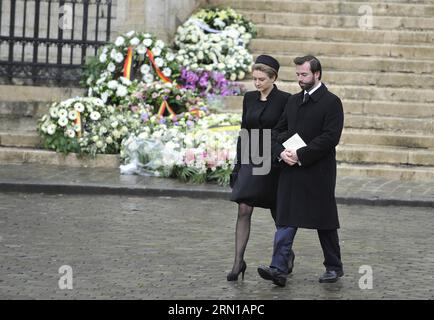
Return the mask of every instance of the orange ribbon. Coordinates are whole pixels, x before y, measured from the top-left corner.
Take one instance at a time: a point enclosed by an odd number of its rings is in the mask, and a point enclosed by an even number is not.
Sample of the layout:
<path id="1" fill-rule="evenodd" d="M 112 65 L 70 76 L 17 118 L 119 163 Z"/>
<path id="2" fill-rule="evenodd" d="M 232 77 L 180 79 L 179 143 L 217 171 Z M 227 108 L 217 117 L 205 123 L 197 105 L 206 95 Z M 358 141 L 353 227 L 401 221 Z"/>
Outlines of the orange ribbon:
<path id="1" fill-rule="evenodd" d="M 172 117 L 176 116 L 176 114 L 173 110 L 169 105 L 167 101 L 165 100 L 164 99 L 160 106 L 158 113 L 158 116 L 162 117 L 163 116 L 166 109 L 166 107 L 168 111 L 172 116 Z"/>
<path id="2" fill-rule="evenodd" d="M 164 75 L 156 64 L 154 59 L 154 55 L 152 53 L 148 48 L 146 53 L 153 66 L 155 71 L 162 81 L 166 83 L 172 83 L 172 82 L 169 78 Z"/>
<path id="3" fill-rule="evenodd" d="M 124 66 L 124 71 L 123 76 L 128 79 L 130 79 L 131 74 L 132 60 L 133 53 L 133 49 L 132 47 L 128 47 L 128 50 L 127 55 L 125 59 Z"/>

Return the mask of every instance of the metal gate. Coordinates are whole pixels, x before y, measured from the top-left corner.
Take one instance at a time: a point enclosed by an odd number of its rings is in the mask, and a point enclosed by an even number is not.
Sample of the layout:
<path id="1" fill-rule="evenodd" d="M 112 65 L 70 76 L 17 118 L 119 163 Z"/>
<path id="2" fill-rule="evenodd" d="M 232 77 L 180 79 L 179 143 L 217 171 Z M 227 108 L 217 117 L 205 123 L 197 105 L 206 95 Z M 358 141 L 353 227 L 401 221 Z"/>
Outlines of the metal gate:
<path id="1" fill-rule="evenodd" d="M 110 40 L 112 12 L 112 0 L 0 0 L 0 83 L 75 85 L 79 82 L 86 55 L 96 55 L 98 47 Z"/>

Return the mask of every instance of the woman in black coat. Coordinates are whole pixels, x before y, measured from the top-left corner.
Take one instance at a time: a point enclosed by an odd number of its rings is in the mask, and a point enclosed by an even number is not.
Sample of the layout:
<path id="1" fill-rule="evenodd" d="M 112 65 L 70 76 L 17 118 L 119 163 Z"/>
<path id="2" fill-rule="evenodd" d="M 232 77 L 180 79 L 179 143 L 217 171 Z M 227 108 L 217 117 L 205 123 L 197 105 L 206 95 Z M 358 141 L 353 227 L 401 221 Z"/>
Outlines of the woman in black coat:
<path id="1" fill-rule="evenodd" d="M 240 273 L 244 276 L 246 265 L 244 258 L 244 253 L 249 237 L 252 211 L 254 207 L 270 208 L 274 220 L 275 218 L 276 198 L 279 169 L 272 166 L 267 174 L 258 175 L 253 170 L 267 164 L 260 164 L 252 158 L 259 152 L 259 156 L 267 157 L 271 162 L 271 154 L 270 149 L 265 148 L 270 154 L 263 154 L 263 142 L 271 146 L 271 129 L 276 125 L 282 114 L 285 105 L 290 94 L 279 90 L 274 83 L 277 79 L 279 64 L 277 60 L 268 55 L 262 55 L 257 58 L 253 67 L 253 78 L 257 91 L 247 92 L 244 96 L 241 129 L 248 133 L 249 139 L 238 139 L 237 148 L 237 163 L 231 176 L 231 182 L 232 192 L 230 200 L 238 203 L 238 214 L 236 226 L 235 247 L 235 258 L 232 270 L 227 276 L 227 281 L 236 281 Z M 241 155 L 248 150 L 248 160 L 246 164 Z M 259 140 L 251 139 L 253 132 L 259 132 Z M 270 130 L 264 134 L 264 129 Z M 263 137 L 268 138 L 268 140 L 263 141 Z"/>

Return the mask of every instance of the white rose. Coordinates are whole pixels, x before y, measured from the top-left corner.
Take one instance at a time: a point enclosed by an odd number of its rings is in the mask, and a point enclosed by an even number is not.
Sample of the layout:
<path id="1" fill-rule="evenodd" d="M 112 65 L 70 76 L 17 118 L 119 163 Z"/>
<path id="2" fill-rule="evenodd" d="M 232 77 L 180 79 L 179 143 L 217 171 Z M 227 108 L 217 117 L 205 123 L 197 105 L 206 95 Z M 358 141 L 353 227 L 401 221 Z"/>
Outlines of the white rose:
<path id="1" fill-rule="evenodd" d="M 119 46 L 123 45 L 125 41 L 123 37 L 119 36 L 115 41 L 115 45 L 119 47 Z"/>
<path id="2" fill-rule="evenodd" d="M 235 81 L 237 79 L 237 75 L 235 73 L 231 73 L 230 78 L 231 81 Z"/>
<path id="3" fill-rule="evenodd" d="M 102 149 L 104 145 L 104 143 L 100 140 L 96 142 L 96 147 L 100 149 Z"/>
<path id="4" fill-rule="evenodd" d="M 175 55 L 174 54 L 169 52 L 169 53 L 166 54 L 166 57 L 167 61 L 171 62 L 172 61 L 175 59 Z"/>
<path id="5" fill-rule="evenodd" d="M 142 55 L 145 54 L 147 49 L 142 45 L 141 45 L 137 47 L 137 52 Z"/>
<path id="6" fill-rule="evenodd" d="M 103 53 L 103 54 L 100 55 L 99 60 L 101 63 L 105 63 L 107 59 L 107 55 Z"/>
<path id="7" fill-rule="evenodd" d="M 121 63 L 124 59 L 124 55 L 123 57 L 122 53 L 117 53 L 114 59 L 117 63 Z"/>
<path id="8" fill-rule="evenodd" d="M 147 83 L 152 83 L 154 80 L 154 76 L 150 73 L 146 74 L 143 78 L 143 80 Z"/>
<path id="9" fill-rule="evenodd" d="M 130 44 L 134 46 L 137 46 L 140 42 L 140 40 L 136 37 L 134 37 L 134 38 L 130 40 Z"/>
<path id="10" fill-rule="evenodd" d="M 118 82 L 116 80 L 112 80 L 107 83 L 107 87 L 110 89 L 114 89 L 113 90 L 117 88 L 118 86 Z"/>
<path id="11" fill-rule="evenodd" d="M 135 31 L 133 30 L 132 30 L 127 33 L 126 34 L 127 37 L 132 37 L 134 35 Z"/>
<path id="12" fill-rule="evenodd" d="M 51 107 L 49 111 L 51 118 L 57 118 L 58 116 L 58 111 L 56 107 Z"/>
<path id="13" fill-rule="evenodd" d="M 106 138 L 106 143 L 108 144 L 112 144 L 113 142 L 113 140 L 111 136 L 110 136 Z"/>
<path id="14" fill-rule="evenodd" d="M 245 76 L 245 72 L 243 71 L 239 71 L 238 75 L 238 79 L 242 80 L 242 78 L 243 80 Z"/>
<path id="15" fill-rule="evenodd" d="M 105 91 L 105 92 L 102 93 L 101 98 L 104 103 L 106 103 L 110 95 L 109 93 Z"/>
<path id="16" fill-rule="evenodd" d="M 158 48 L 163 49 L 165 45 L 163 41 L 162 40 L 158 40 L 155 42 L 155 46 L 160 47 Z"/>
<path id="17" fill-rule="evenodd" d="M 113 121 L 111 124 L 112 127 L 115 128 L 117 127 L 119 123 L 117 122 L 119 121 Z"/>
<path id="18" fill-rule="evenodd" d="M 145 64 L 143 64 L 140 69 L 140 70 L 142 74 L 147 74 L 149 73 L 151 69 L 149 65 Z"/>
<path id="19" fill-rule="evenodd" d="M 101 117 L 100 113 L 96 111 L 92 111 L 94 112 L 91 112 L 90 117 L 93 121 L 96 121 L 100 119 Z"/>
<path id="20" fill-rule="evenodd" d="M 161 49 L 158 47 L 154 47 L 152 50 L 153 55 L 155 56 L 159 56 L 161 53 Z"/>
<path id="21" fill-rule="evenodd" d="M 56 125 L 54 124 L 49 124 L 47 127 L 47 132 L 49 135 L 53 135 L 55 133 L 56 129 Z"/>
<path id="22" fill-rule="evenodd" d="M 111 61 L 107 67 L 107 70 L 111 72 L 114 72 L 116 67 L 115 66 Z"/>
<path id="23" fill-rule="evenodd" d="M 164 68 L 162 72 L 163 72 L 163 73 L 166 77 L 170 77 L 172 73 L 171 69 L 169 68 Z"/>
<path id="24" fill-rule="evenodd" d="M 106 133 L 107 133 L 108 130 L 107 129 L 105 126 L 101 126 L 99 130 L 99 134 L 102 135 Z"/>
<path id="25" fill-rule="evenodd" d="M 71 120 L 75 120 L 77 118 L 77 114 L 75 110 L 71 111 L 69 111 L 68 116 L 69 119 Z"/>
<path id="26" fill-rule="evenodd" d="M 59 119 L 60 118 L 66 118 L 68 116 L 68 112 L 64 109 L 60 109 L 58 112 Z"/>
<path id="27" fill-rule="evenodd" d="M 74 109 L 79 112 L 80 112 L 80 113 L 84 111 L 85 108 L 83 104 L 78 102 L 79 103 L 75 103 L 74 105 Z"/>
<path id="28" fill-rule="evenodd" d="M 123 77 L 120 77 L 121 82 L 125 85 L 127 86 L 131 85 L 131 81 L 127 78 Z"/>
<path id="29" fill-rule="evenodd" d="M 65 117 L 61 117 L 63 118 L 59 118 L 58 123 L 61 127 L 65 127 L 68 123 L 68 119 Z"/>
<path id="30" fill-rule="evenodd" d="M 163 59 L 158 57 L 158 58 L 155 59 L 155 62 L 158 67 L 162 67 L 164 65 L 164 61 Z"/>
<path id="31" fill-rule="evenodd" d="M 150 47 L 152 44 L 152 39 L 144 39 L 142 43 L 147 47 Z"/>
<path id="32" fill-rule="evenodd" d="M 119 85 L 117 89 L 116 94 L 119 97 L 123 97 L 127 95 L 128 91 L 126 87 L 122 85 Z"/>
<path id="33" fill-rule="evenodd" d="M 70 129 L 66 130 L 66 135 L 70 138 L 74 138 L 75 136 L 75 131 L 73 129 Z"/>

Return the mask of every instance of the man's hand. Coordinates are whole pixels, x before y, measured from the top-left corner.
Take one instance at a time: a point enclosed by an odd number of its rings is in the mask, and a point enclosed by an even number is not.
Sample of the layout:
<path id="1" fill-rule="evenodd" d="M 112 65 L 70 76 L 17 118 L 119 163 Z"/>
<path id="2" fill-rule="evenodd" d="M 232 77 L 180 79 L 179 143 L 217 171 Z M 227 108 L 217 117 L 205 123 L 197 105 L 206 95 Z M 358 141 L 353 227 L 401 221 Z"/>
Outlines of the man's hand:
<path id="1" fill-rule="evenodd" d="M 295 150 L 286 150 L 285 148 L 285 150 L 281 152 L 280 157 L 282 160 L 290 166 L 292 166 L 297 163 L 298 163 L 298 158 Z"/>

